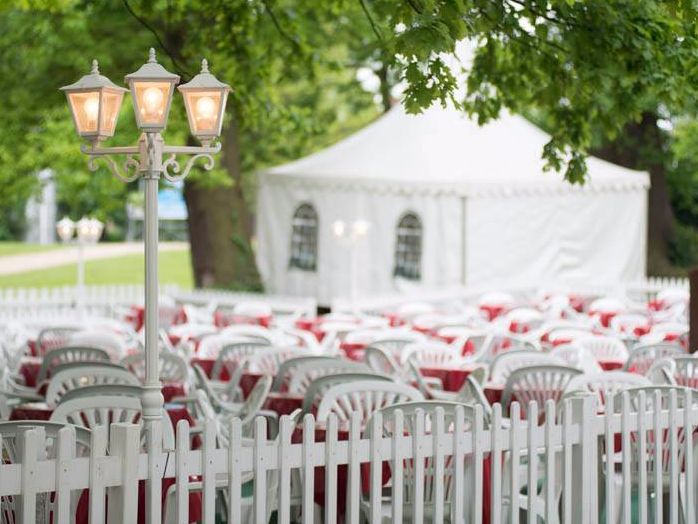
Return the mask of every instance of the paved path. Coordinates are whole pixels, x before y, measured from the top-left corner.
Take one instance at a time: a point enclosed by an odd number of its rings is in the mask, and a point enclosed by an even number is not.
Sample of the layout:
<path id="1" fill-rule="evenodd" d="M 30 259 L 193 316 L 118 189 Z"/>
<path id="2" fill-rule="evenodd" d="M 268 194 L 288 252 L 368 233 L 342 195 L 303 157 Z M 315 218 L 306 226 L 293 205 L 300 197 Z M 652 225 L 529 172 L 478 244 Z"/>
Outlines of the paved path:
<path id="1" fill-rule="evenodd" d="M 77 263 L 78 251 L 77 246 L 45 252 L 20 254 L 0 257 L 0 275 L 8 275 Z M 143 245 L 140 241 L 131 243 L 100 243 L 96 245 L 85 247 L 84 256 L 86 261 L 104 259 L 143 253 Z M 189 244 L 185 242 L 161 242 L 159 246 L 160 252 L 171 251 L 180 251 L 188 248 Z"/>

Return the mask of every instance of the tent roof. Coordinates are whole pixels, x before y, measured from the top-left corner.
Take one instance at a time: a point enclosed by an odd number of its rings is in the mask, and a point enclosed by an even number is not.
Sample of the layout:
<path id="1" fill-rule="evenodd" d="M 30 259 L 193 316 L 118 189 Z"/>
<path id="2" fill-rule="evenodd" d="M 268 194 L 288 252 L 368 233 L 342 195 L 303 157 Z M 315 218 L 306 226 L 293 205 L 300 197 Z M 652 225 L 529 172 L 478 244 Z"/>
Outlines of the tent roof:
<path id="1" fill-rule="evenodd" d="M 323 150 L 296 161 L 269 169 L 262 175 L 276 182 L 285 180 L 314 185 L 351 186 L 389 186 L 403 189 L 455 192 L 461 194 L 540 192 L 582 190 L 564 181 L 559 173 L 552 172 L 544 173 L 543 147 L 551 137 L 519 115 L 504 114 L 497 120 L 482 126 L 455 108 L 435 106 L 418 115 L 407 115 L 401 105 L 396 107 L 353 135 Z M 644 189 L 650 186 L 647 173 L 634 171 L 591 157 L 588 161 L 589 179 L 583 190 L 608 190 Z"/>

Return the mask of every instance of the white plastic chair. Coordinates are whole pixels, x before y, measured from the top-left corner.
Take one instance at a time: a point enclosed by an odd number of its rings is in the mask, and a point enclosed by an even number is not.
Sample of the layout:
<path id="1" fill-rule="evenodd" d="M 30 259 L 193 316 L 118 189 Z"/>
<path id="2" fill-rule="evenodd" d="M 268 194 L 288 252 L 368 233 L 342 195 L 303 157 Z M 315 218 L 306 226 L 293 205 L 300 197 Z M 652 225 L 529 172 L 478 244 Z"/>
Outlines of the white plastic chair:
<path id="1" fill-rule="evenodd" d="M 685 353 L 678 345 L 660 343 L 640 346 L 635 347 L 630 353 L 623 369 L 643 375 L 649 371 L 654 362 L 660 359 L 668 357 L 685 355 Z"/>
<path id="2" fill-rule="evenodd" d="M 56 326 L 54 327 L 48 327 L 40 331 L 36 340 L 36 351 L 38 356 L 42 356 L 52 350 L 65 346 L 68 342 L 70 338 L 75 332 L 79 331 L 79 328 L 75 326 Z"/>
<path id="3" fill-rule="evenodd" d="M 410 360 L 413 360 L 423 367 L 440 367 L 457 366 L 465 362 L 458 350 L 450 345 L 438 342 L 419 342 L 406 345 L 400 354 L 400 361 L 403 366 Z"/>
<path id="4" fill-rule="evenodd" d="M 221 349 L 215 362 L 211 374 L 211 378 L 216 379 L 220 379 L 225 369 L 231 377 L 236 369 L 244 359 L 262 348 L 269 347 L 268 343 L 256 342 L 238 342 L 226 346 Z"/>
<path id="5" fill-rule="evenodd" d="M 109 354 L 105 350 L 96 348 L 86 347 L 63 347 L 49 351 L 43 358 L 37 377 L 37 383 L 40 383 L 47 378 L 54 368 L 63 364 L 79 362 L 110 362 Z"/>
<path id="6" fill-rule="evenodd" d="M 546 400 L 552 400 L 557 403 L 561 398 L 570 380 L 581 373 L 578 369 L 559 365 L 538 365 L 520 368 L 513 371 L 506 381 L 501 403 L 508 409 L 512 400 L 520 402 L 522 415 L 526 418 L 529 403 L 533 401 L 538 405 L 541 420 L 543 420 Z"/>
<path id="7" fill-rule="evenodd" d="M 340 373 L 322 376 L 316 379 L 310 384 L 305 392 L 302 407 L 304 414 L 316 412 L 318 407 L 326 392 L 328 390 L 336 385 L 345 384 L 351 382 L 378 381 L 393 382 L 390 377 L 379 375 L 369 372 L 344 372 Z"/>
<path id="8" fill-rule="evenodd" d="M 576 376 L 571 379 L 566 386 L 564 394 L 566 395 L 571 393 L 586 392 L 594 394 L 597 400 L 597 407 L 601 409 L 606 405 L 607 400 L 613 398 L 613 396 L 620 392 L 631 388 L 652 386 L 652 383 L 647 378 L 637 374 L 620 371 L 613 371 L 609 372 L 602 372 L 594 374 L 585 374 Z"/>
<path id="9" fill-rule="evenodd" d="M 592 335 L 588 336 L 580 337 L 574 340 L 574 344 L 583 348 L 590 352 L 597 361 L 616 360 L 624 362 L 627 361 L 629 354 L 625 344 L 619 339 L 611 336 Z"/>
<path id="10" fill-rule="evenodd" d="M 335 413 L 340 423 L 347 423 L 354 413 L 358 413 L 360 421 L 365 424 L 372 415 L 379 409 L 398 403 L 424 400 L 423 395 L 415 388 L 390 381 L 374 380 L 362 380 L 338 384 L 326 389 L 319 404 L 316 418 L 318 422 L 325 422 L 330 413 Z"/>
<path id="11" fill-rule="evenodd" d="M 565 362 L 560 358 L 553 355 L 537 351 L 523 350 L 507 351 L 499 355 L 493 360 L 490 369 L 490 382 L 497 384 L 505 384 L 510 375 L 516 370 L 523 367 L 542 365 L 565 365 Z"/>
<path id="12" fill-rule="evenodd" d="M 574 343 L 569 344 L 563 344 L 555 347 L 548 353 L 552 356 L 561 359 L 567 365 L 579 369 L 585 373 L 601 373 L 603 370 L 591 352 L 585 348 Z"/>
<path id="13" fill-rule="evenodd" d="M 292 394 L 305 394 L 311 383 L 322 377 L 333 375 L 351 373 L 357 373 L 368 374 L 372 372 L 366 364 L 340 359 L 324 359 L 326 360 L 308 361 L 300 364 L 294 368 L 288 382 L 288 392 Z"/>
<path id="14" fill-rule="evenodd" d="M 159 359 L 159 372 L 160 380 L 165 383 L 186 383 L 188 380 L 188 374 L 189 370 L 186 361 L 177 354 L 160 351 L 158 355 Z M 129 355 L 122 360 L 121 364 L 135 375 L 143 382 L 145 379 L 145 355 L 141 353 Z"/>
<path id="15" fill-rule="evenodd" d="M 125 340 L 116 333 L 101 329 L 88 329 L 83 331 L 79 331 L 72 334 L 69 339 L 67 345 L 74 347 L 93 347 L 105 350 L 109 354 L 111 361 L 118 361 L 126 355 L 128 349 Z"/>
<path id="16" fill-rule="evenodd" d="M 245 358 L 247 372 L 260 373 L 273 377 L 277 374 L 283 362 L 292 358 L 302 356 L 311 356 L 310 351 L 297 347 L 288 347 L 284 348 L 270 347 L 265 347 L 260 349 Z"/>
<path id="17" fill-rule="evenodd" d="M 243 344 L 270 345 L 266 339 L 256 338 L 244 334 L 220 333 L 206 335 L 200 339 L 196 355 L 203 358 L 218 358 L 222 349 L 228 346 L 236 344 Z"/>
<path id="18" fill-rule="evenodd" d="M 49 407 L 54 407 L 67 392 L 74 389 L 92 385 L 111 384 L 122 384 L 140 386 L 138 378 L 126 369 L 120 369 L 114 366 L 106 366 L 90 363 L 58 368 L 53 374 L 46 391 L 46 402 Z"/>
<path id="19" fill-rule="evenodd" d="M 659 360 L 655 362 L 655 366 L 660 367 L 667 384 L 698 389 L 698 357 L 691 355 L 687 356 L 676 356 Z M 647 376 L 652 375 L 650 371 Z"/>
<path id="20" fill-rule="evenodd" d="M 317 362 L 321 362 L 327 360 L 338 360 L 337 357 L 326 355 L 312 355 L 310 356 L 298 356 L 286 360 L 280 364 L 272 385 L 272 391 L 278 392 L 283 389 L 287 390 L 290 380 L 294 373 L 296 368 L 306 363 Z"/>
<path id="21" fill-rule="evenodd" d="M 475 424 L 475 408 L 454 402 L 436 401 L 414 401 L 394 404 L 379 409 L 369 419 L 364 432 L 365 438 L 371 438 L 373 427 L 372 420 L 379 412 L 382 416 L 382 437 L 394 437 L 396 429 L 394 422 L 395 413 L 399 410 L 403 413 L 403 427 L 401 435 L 413 435 L 416 431 L 416 424 L 419 410 L 424 413 L 424 427 L 426 433 L 430 433 L 435 423 L 437 410 L 441 408 L 443 415 L 444 429 L 446 433 L 453 433 L 458 409 L 462 410 L 464 423 L 463 428 L 466 432 L 473 431 Z M 463 507 L 470 508 L 474 501 L 469 499 L 472 490 L 468 489 L 462 494 L 454 493 L 453 464 L 453 457 L 448 455 L 445 459 L 443 471 L 443 506 L 444 516 L 447 522 L 453 522 L 453 500 L 455 496 L 464 497 Z M 436 502 L 434 486 L 435 480 L 435 463 L 432 457 L 424 459 L 422 483 L 424 521 L 432 522 Z M 407 459 L 403 461 L 402 480 L 402 493 L 403 521 L 411 521 L 415 495 L 414 490 L 416 480 L 415 459 Z M 381 522 L 392 523 L 392 497 L 384 495 L 381 506 Z M 464 479 L 470 479 L 474 473 L 474 464 L 471 456 L 465 455 L 464 460 Z M 362 495 L 361 509 L 365 519 L 370 520 L 370 500 Z M 470 512 L 466 511 L 466 520 L 461 522 L 469 522 Z M 488 428 L 488 423 L 484 419 L 484 427 Z"/>
<path id="22" fill-rule="evenodd" d="M 134 397 L 122 395 L 105 395 L 99 396 L 93 395 L 85 398 L 64 399 L 56 408 L 51 415 L 50 421 L 68 423 L 81 427 L 92 429 L 98 426 L 106 426 L 109 431 L 111 424 L 117 422 L 138 424 L 142 425 L 142 412 L 140 399 Z M 162 420 L 163 448 L 169 450 L 174 449 L 174 432 L 169 417 L 163 413 Z M 93 389 L 101 386 L 92 386 Z"/>

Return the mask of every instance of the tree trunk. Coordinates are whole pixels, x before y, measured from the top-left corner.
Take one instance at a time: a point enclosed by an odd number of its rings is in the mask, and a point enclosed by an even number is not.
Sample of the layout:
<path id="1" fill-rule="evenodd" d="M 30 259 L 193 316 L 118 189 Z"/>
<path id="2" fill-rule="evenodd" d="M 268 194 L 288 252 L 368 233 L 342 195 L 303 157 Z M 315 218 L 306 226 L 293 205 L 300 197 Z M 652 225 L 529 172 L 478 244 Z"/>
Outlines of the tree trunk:
<path id="1" fill-rule="evenodd" d="M 244 197 L 239 144 L 236 125 L 234 121 L 223 129 L 221 140 L 223 145 L 221 164 L 231 181 L 231 185 L 211 187 L 187 181 L 184 188 L 184 196 L 188 211 L 188 225 L 191 248 L 191 257 L 196 287 L 212 287 L 251 290 L 260 290 L 261 286 L 251 245 L 253 230 L 253 219 Z"/>
<path id="2" fill-rule="evenodd" d="M 668 254 L 670 244 L 674 236 L 675 219 L 671 205 L 665 167 L 667 144 L 667 136 L 657 125 L 658 116 L 653 112 L 645 112 L 639 122 L 634 122 L 627 125 L 617 140 L 591 152 L 596 156 L 629 168 L 649 171 L 651 187 L 649 193 L 647 243 L 647 266 L 648 274 L 659 275 L 671 273 L 671 265 Z"/>
<path id="3" fill-rule="evenodd" d="M 391 94 L 392 85 L 389 79 L 389 72 L 387 64 L 384 61 L 383 64 L 376 73 L 376 74 L 380 81 L 379 91 L 381 98 L 384 113 L 389 111 L 393 106 L 395 102 Z"/>

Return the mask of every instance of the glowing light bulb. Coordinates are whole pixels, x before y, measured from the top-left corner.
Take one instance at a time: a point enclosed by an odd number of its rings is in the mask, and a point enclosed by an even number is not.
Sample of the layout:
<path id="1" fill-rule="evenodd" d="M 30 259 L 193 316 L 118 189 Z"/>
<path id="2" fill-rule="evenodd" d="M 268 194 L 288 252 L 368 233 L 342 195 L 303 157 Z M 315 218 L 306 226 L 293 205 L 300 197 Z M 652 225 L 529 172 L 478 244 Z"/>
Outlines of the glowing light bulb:
<path id="1" fill-rule="evenodd" d="M 346 227 L 345 223 L 341 220 L 336 220 L 332 225 L 332 229 L 334 236 L 338 238 L 342 238 L 344 236 Z"/>
<path id="2" fill-rule="evenodd" d="M 163 104 L 164 96 L 161 90 L 155 87 L 150 87 L 145 90 L 143 94 L 143 107 L 140 112 L 151 117 L 161 115 L 163 111 L 162 104 Z"/>
<path id="3" fill-rule="evenodd" d="M 92 123 L 96 122 L 98 116 L 99 110 L 99 100 L 97 95 L 93 97 L 87 98 L 84 104 L 84 108 L 85 116 L 87 117 L 88 123 Z"/>
<path id="4" fill-rule="evenodd" d="M 213 119 L 215 112 L 215 102 L 211 97 L 205 96 L 198 99 L 196 103 L 196 107 L 197 117 L 200 119 Z"/>

